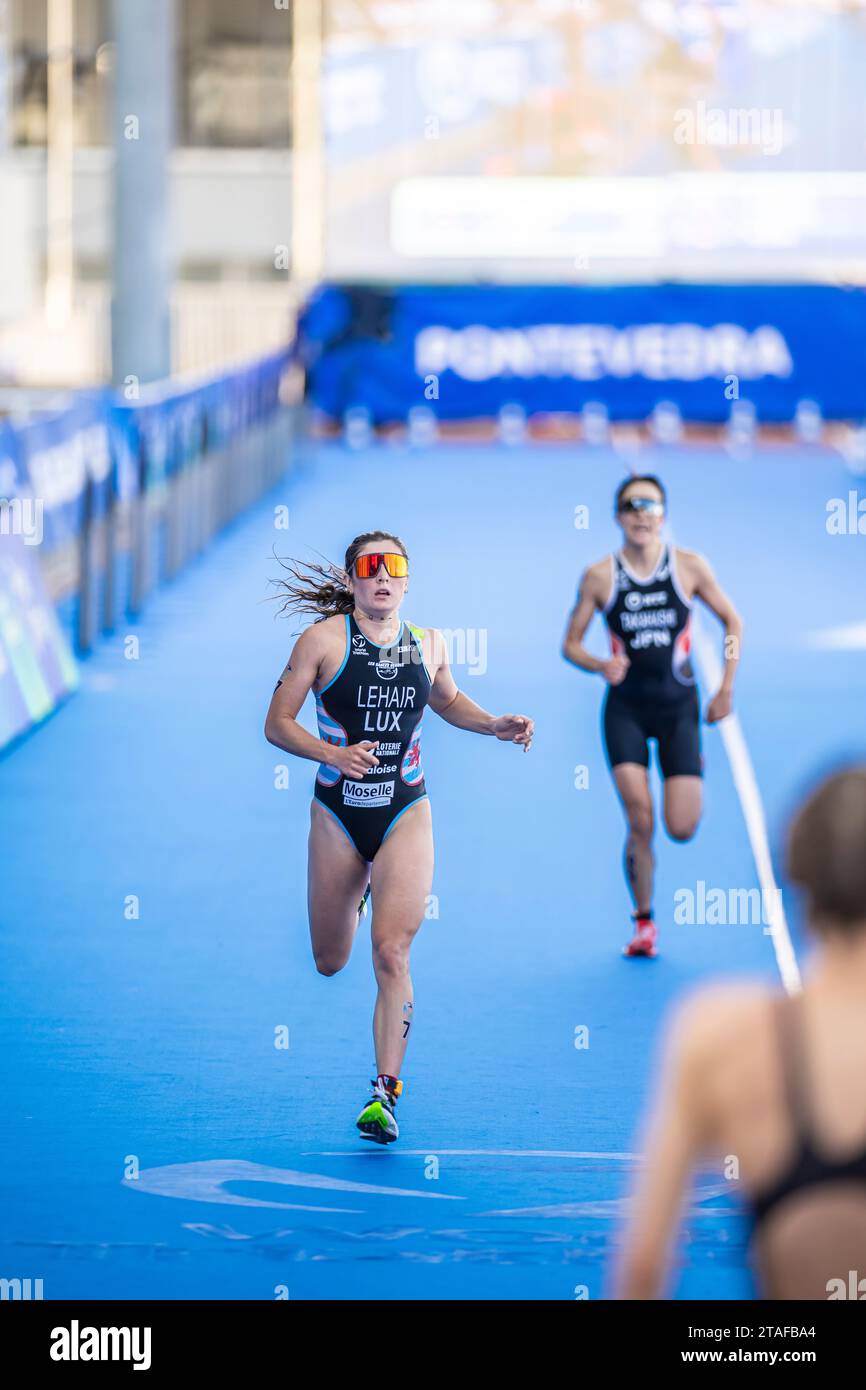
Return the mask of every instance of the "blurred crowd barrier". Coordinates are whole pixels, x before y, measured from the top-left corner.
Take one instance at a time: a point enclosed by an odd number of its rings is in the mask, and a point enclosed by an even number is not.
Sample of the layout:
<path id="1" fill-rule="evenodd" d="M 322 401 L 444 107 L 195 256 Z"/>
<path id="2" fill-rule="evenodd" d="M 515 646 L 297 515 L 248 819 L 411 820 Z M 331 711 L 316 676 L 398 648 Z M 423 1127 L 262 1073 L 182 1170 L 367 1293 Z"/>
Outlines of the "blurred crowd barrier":
<path id="1" fill-rule="evenodd" d="M 190 385 L 171 381 L 141 388 L 132 401 L 106 390 L 79 394 L 69 404 L 18 423 L 0 421 L 0 749 L 47 715 L 78 684 L 75 653 L 86 654 L 102 634 L 110 635 L 124 618 L 135 620 L 155 586 L 176 576 L 230 522 L 270 488 L 290 465 L 294 412 L 286 388 L 295 354 L 290 346 L 236 371 Z"/>

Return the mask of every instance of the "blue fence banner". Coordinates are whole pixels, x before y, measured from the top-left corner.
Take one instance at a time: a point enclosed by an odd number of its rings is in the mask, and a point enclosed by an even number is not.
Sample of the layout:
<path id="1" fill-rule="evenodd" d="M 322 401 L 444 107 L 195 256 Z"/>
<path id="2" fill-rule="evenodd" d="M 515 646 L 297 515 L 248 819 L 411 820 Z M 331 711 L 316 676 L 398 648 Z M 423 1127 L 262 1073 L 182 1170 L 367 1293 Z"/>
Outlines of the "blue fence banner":
<path id="1" fill-rule="evenodd" d="M 20 465 L 17 434 L 10 427 L 0 424 L 0 749 L 48 716 L 78 684 L 78 668 L 46 587 L 38 560 L 38 549 L 43 539 L 43 499 L 34 497 Z"/>
<path id="2" fill-rule="evenodd" d="M 170 382 L 144 388 L 138 400 L 128 402 L 106 390 L 80 394 L 64 409 L 0 431 L 0 498 L 4 495 L 2 480 L 41 501 L 45 546 L 48 551 L 74 540 L 80 532 L 84 514 L 86 483 L 91 482 L 92 516 L 103 515 L 112 493 L 125 502 L 137 494 L 143 476 L 145 487 L 158 486 L 207 448 L 223 446 L 242 430 L 265 419 L 278 407 L 281 378 L 293 355 L 294 348 L 279 351 L 253 364 L 191 386 Z"/>
<path id="3" fill-rule="evenodd" d="M 112 465 L 106 417 L 106 397 L 103 392 L 77 398 L 72 405 L 58 413 L 38 418 L 21 426 L 18 431 L 23 483 L 44 508 L 44 542 L 49 549 L 73 538 L 80 530 L 85 484 L 89 475 L 94 484 L 94 505 L 98 514 L 106 504 Z"/>
<path id="4" fill-rule="evenodd" d="M 866 290 L 816 285 L 661 284 L 615 287 L 539 286 L 322 286 L 306 305 L 300 321 L 300 354 L 307 367 L 309 399 L 327 415 L 339 420 L 350 407 L 365 407 L 376 424 L 405 419 L 411 407 L 424 403 L 442 420 L 494 417 L 504 405 L 517 404 L 528 413 L 579 412 L 588 401 L 605 405 L 612 420 L 643 420 L 663 401 L 674 403 L 687 421 L 725 423 L 736 399 L 752 402 L 759 423 L 793 422 L 799 400 L 814 400 L 826 419 L 860 420 L 866 417 Z"/>
<path id="5" fill-rule="evenodd" d="M 113 496 L 131 502 L 144 489 L 160 486 L 204 452 L 230 443 L 240 432 L 268 419 L 279 408 L 281 379 L 296 350 L 294 345 L 250 365 L 192 385 L 168 381 L 143 388 L 140 400 L 128 401 L 106 389 L 76 394 L 65 407 L 15 426 L 0 421 L 0 749 L 46 717 L 78 683 L 77 665 L 47 589 L 37 555 L 78 543 L 85 521 L 103 516 Z"/>
<path id="6" fill-rule="evenodd" d="M 7 422 L 0 419 L 0 501 L 19 496 L 24 489 L 23 467 L 21 457 L 21 446 L 18 432 Z"/>

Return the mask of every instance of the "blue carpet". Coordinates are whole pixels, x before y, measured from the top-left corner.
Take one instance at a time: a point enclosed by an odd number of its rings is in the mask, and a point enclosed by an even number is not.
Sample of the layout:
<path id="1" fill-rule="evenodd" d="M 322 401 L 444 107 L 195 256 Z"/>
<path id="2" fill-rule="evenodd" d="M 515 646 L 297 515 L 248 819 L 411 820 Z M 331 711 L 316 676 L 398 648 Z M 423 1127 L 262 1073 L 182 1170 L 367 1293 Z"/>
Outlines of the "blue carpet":
<path id="1" fill-rule="evenodd" d="M 598 1298 L 607 1290 L 666 1009 L 685 988 L 723 972 L 778 978 L 771 943 L 760 926 L 675 926 L 674 892 L 695 885 L 754 887 L 755 867 L 719 732 L 706 730 L 707 809 L 698 838 L 680 847 L 660 836 L 657 905 L 664 951 L 655 963 L 622 960 L 629 908 L 620 868 L 623 828 L 599 742 L 600 681 L 568 668 L 558 651 L 580 570 L 612 547 L 611 492 L 627 469 L 608 451 L 561 446 L 346 450 L 313 444 L 282 485 L 83 666 L 81 693 L 2 763 L 0 957 L 5 997 L 0 1034 L 7 1075 L 0 1153 L 2 1275 L 44 1279 L 45 1298 L 270 1298 L 283 1286 L 291 1298 Z M 305 914 L 305 855 L 313 765 L 291 761 L 288 789 L 273 785 L 283 756 L 263 740 L 264 712 L 290 647 L 293 624 L 275 620 L 266 580 L 280 573 L 271 553 L 339 558 L 353 534 L 378 526 L 398 531 L 414 565 L 406 618 L 470 635 L 457 682 L 489 710 L 531 712 L 538 724 L 532 754 L 426 720 L 424 761 L 437 838 L 436 901 L 412 951 L 417 1004 L 396 1147 L 365 1150 L 352 1127 L 372 1073 L 370 1019 L 374 993 L 366 926 L 345 972 L 325 980 L 312 967 Z M 820 651 L 808 645 L 815 630 L 864 620 L 863 540 L 826 534 L 826 499 L 846 495 L 852 480 L 834 454 L 768 449 L 738 463 L 717 450 L 653 450 L 644 461 L 667 481 L 677 541 L 706 553 L 747 619 L 738 704 L 774 837 L 805 775 L 861 746 L 864 651 Z M 723 1180 L 699 1174 L 674 1273 L 677 1297 L 736 1298 L 751 1292 L 742 1217 Z M 289 505 L 290 530 L 275 530 L 273 508 Z M 574 529 L 577 505 L 590 507 L 589 530 Z M 589 788 L 574 789 L 575 766 L 589 768 Z M 289 1049 L 273 1046 L 279 1025 L 289 1028 Z M 574 1047 L 578 1027 L 589 1028 L 589 1047 Z"/>

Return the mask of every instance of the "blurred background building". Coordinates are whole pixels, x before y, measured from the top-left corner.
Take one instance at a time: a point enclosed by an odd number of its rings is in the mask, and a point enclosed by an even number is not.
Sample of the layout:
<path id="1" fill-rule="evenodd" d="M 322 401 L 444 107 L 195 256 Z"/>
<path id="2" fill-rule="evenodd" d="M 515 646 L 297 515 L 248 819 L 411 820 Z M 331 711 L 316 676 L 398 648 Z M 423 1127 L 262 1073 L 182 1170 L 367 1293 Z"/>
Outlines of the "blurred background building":
<path id="1" fill-rule="evenodd" d="M 299 19 L 317 36 L 310 84 L 322 136 L 310 154 L 325 206 L 318 268 L 329 278 L 585 282 L 786 280 L 863 283 L 866 268 L 866 119 L 861 76 L 866 66 L 866 13 L 862 0 L 391 0 L 305 0 L 295 16 L 288 1 L 174 0 L 175 145 L 169 170 L 176 279 L 172 305 L 174 370 L 209 369 L 284 342 L 291 305 L 292 32 Z M 15 213 L 0 224 L 0 370 L 5 381 L 81 384 L 107 379 L 112 215 L 111 105 L 115 54 L 111 0 L 0 0 L 0 199 Z M 67 239 L 75 287 L 70 322 L 47 333 L 43 313 L 48 231 L 58 244 Z M 70 215 L 48 219 L 46 161 L 58 141 L 59 180 L 67 158 Z M 72 38 L 67 93 L 58 63 L 54 120 L 49 99 L 52 43 L 67 25 Z"/>
<path id="2" fill-rule="evenodd" d="M 52 386 L 103 383 L 110 375 L 110 324 L 112 211 L 112 87 L 115 56 L 111 0 L 1 0 L 0 11 L 0 202 L 5 210 L 0 231 L 0 381 Z M 287 257 L 290 211 L 290 12 L 269 2 L 238 5 L 229 0 L 178 0 L 175 7 L 176 44 L 173 76 L 176 143 L 170 163 L 169 186 L 176 278 L 172 302 L 172 367 L 179 372 L 210 370 L 283 344 L 290 332 Z M 45 323 L 45 282 L 49 227 L 47 163 L 52 136 L 49 95 L 50 34 L 59 16 L 72 30 L 72 61 L 69 73 L 72 145 L 68 168 L 58 175 L 70 182 L 71 218 L 51 231 L 68 242 L 73 278 L 71 316 L 65 323 Z"/>

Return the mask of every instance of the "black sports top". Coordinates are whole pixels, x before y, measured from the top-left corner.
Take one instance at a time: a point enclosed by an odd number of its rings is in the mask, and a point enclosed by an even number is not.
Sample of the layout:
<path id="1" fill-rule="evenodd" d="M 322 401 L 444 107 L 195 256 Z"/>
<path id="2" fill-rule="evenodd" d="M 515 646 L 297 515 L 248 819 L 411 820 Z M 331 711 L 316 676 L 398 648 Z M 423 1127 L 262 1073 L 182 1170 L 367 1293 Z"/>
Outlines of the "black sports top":
<path id="1" fill-rule="evenodd" d="M 796 1143 L 795 1153 L 783 1172 L 774 1182 L 748 1198 L 754 1214 L 755 1229 L 785 1199 L 806 1189 L 842 1181 L 860 1183 L 866 1200 L 866 1140 L 845 1160 L 829 1160 L 816 1151 L 808 1110 L 805 1081 L 802 1011 L 802 996 L 782 996 L 776 1003 L 776 1017 L 782 1063 L 785 1096 L 795 1129 Z"/>
<path id="2" fill-rule="evenodd" d="M 336 766 L 320 764 L 313 796 L 333 814 L 364 859 L 371 860 L 401 814 L 415 801 L 427 796 L 421 759 L 421 720 L 432 686 L 423 655 L 423 630 L 403 622 L 393 644 L 378 645 L 361 631 L 352 614 L 345 615 L 345 654 L 338 672 L 315 696 L 320 737 L 328 743 L 345 746 L 365 741 L 379 742 L 373 751 L 380 762 L 359 778 L 346 778 Z"/>
<path id="3" fill-rule="evenodd" d="M 664 545 L 654 572 L 646 578 L 637 577 L 629 568 L 620 554 L 612 555 L 611 594 L 604 611 L 610 634 L 613 655 L 627 655 L 630 665 L 623 681 L 609 690 L 611 696 L 650 706 L 673 704 L 688 696 L 696 684 L 691 662 L 691 606 L 678 584 L 674 548 Z"/>

